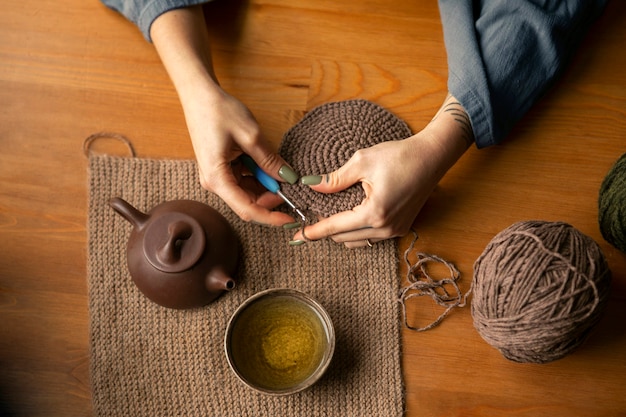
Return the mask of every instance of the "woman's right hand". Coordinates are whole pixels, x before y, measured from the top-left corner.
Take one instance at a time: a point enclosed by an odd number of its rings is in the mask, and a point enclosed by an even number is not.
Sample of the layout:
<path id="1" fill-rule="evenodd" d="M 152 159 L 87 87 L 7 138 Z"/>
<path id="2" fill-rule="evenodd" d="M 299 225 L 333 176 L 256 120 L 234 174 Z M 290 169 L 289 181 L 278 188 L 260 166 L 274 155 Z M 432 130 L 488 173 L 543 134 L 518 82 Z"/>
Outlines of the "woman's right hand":
<path id="1" fill-rule="evenodd" d="M 246 221 L 253 221 L 264 224 L 279 226 L 296 221 L 287 214 L 271 210 L 284 202 L 281 198 L 263 188 L 256 179 L 243 173 L 248 173 L 238 159 L 243 153 L 252 157 L 261 169 L 279 181 L 285 180 L 292 183 L 297 182 L 298 176 L 280 156 L 272 150 L 262 136 L 258 123 L 246 106 L 234 97 L 220 89 L 192 105 L 184 106 L 187 122 L 199 168 L 200 182 L 204 188 L 220 196 L 240 218 Z"/>
<path id="2" fill-rule="evenodd" d="M 213 71 L 209 42 L 202 6 L 194 6 L 169 11 L 160 16 L 153 22 L 150 34 L 157 51 L 178 93 L 184 112 L 199 168 L 201 186 L 221 197 L 241 219 L 248 221 L 278 226 L 293 222 L 293 218 L 287 214 L 271 210 L 283 202 L 279 197 L 266 190 L 253 177 L 241 175 L 246 173 L 238 162 L 238 157 L 244 153 L 252 157 L 261 169 L 277 180 L 284 180 L 293 183 L 298 179 L 294 172 L 263 138 L 257 122 L 246 106 L 221 88 Z"/>

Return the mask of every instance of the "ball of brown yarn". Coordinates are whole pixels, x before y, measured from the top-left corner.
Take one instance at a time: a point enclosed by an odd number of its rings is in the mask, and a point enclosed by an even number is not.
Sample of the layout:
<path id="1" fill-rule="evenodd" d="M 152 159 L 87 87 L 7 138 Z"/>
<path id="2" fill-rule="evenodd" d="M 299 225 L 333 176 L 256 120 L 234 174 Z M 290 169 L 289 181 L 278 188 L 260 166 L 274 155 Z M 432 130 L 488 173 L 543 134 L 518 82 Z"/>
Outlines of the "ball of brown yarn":
<path id="1" fill-rule="evenodd" d="M 559 359 L 570 353 L 583 343 L 592 328 L 599 320 L 608 302 L 611 274 L 601 249 L 595 241 L 569 225 L 561 222 L 528 221 L 517 223 L 497 234 L 474 264 L 474 276 L 472 284 L 473 297 L 471 308 L 474 325 L 483 339 L 498 350 L 508 359 L 518 362 L 544 363 Z"/>
<path id="2" fill-rule="evenodd" d="M 404 139 L 412 135 L 406 123 L 379 105 L 366 100 L 357 99 L 323 104 L 308 112 L 303 119 L 291 128 L 284 136 L 278 152 L 300 175 L 316 175 L 330 173 L 345 164 L 356 151 L 386 141 Z M 287 197 L 317 214 L 326 217 L 339 212 L 350 210 L 361 203 L 366 196 L 362 187 L 359 183 L 339 193 L 327 194 L 316 192 L 309 187 L 298 183 L 291 185 L 284 183 L 280 186 Z"/>
<path id="3" fill-rule="evenodd" d="M 601 233 L 605 240 L 617 248 L 626 253 L 626 152 L 617 160 L 605 177 L 600 187 L 598 203 L 598 218 Z"/>

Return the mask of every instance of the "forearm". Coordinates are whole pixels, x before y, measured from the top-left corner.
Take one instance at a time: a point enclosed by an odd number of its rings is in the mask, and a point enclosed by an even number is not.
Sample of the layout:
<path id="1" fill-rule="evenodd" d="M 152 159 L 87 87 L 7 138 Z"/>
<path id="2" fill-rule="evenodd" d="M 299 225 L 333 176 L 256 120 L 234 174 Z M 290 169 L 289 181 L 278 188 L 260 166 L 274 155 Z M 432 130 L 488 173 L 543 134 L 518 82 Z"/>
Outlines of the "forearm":
<path id="1" fill-rule="evenodd" d="M 199 94 L 205 95 L 204 100 L 210 99 L 211 94 L 219 94 L 221 90 L 214 72 L 210 49 L 209 40 L 203 13 L 201 5 L 187 8 L 172 10 L 158 17 L 152 25 L 150 34 L 156 49 L 176 89 L 184 108 Z"/>
<path id="2" fill-rule="evenodd" d="M 150 34 L 152 24 L 160 16 L 172 10 L 184 8 L 206 3 L 212 0 L 161 0 L 157 1 L 151 0 L 101 0 L 107 7 L 120 13 L 136 25 L 143 35 L 146 40 L 152 41 Z"/>

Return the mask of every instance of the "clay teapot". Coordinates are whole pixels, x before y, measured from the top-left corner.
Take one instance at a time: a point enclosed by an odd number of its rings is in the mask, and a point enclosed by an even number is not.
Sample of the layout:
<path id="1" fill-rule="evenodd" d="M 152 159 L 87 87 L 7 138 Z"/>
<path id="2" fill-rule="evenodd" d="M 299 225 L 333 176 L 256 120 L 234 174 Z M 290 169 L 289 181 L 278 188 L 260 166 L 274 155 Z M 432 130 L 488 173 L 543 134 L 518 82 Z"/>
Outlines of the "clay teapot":
<path id="1" fill-rule="evenodd" d="M 178 309 L 201 307 L 211 302 L 225 291 L 232 290 L 236 285 L 232 277 L 235 272 L 238 255 L 238 243 L 235 234 L 227 220 L 216 210 L 200 202 L 188 200 L 177 200 L 161 203 L 146 213 L 141 212 L 120 197 L 115 197 L 108 202 L 112 208 L 134 226 L 127 245 L 127 258 L 128 268 L 133 281 L 140 291 L 151 300 L 161 306 Z"/>

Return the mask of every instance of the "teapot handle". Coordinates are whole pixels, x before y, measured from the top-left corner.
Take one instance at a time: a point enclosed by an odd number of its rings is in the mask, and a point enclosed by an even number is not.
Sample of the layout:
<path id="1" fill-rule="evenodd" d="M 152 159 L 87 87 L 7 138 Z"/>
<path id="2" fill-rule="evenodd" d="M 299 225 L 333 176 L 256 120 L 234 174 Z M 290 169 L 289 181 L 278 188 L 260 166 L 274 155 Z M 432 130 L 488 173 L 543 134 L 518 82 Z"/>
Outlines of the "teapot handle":
<path id="1" fill-rule="evenodd" d="M 143 253 L 147 260 L 157 269 L 164 272 L 181 272 L 193 267 L 201 258 L 207 248 L 205 233 L 200 223 L 189 215 L 181 212 L 162 213 L 154 217 L 146 228 L 143 238 Z"/>
<path id="2" fill-rule="evenodd" d="M 167 238 L 162 247 L 158 248 L 156 252 L 156 256 L 160 263 L 164 265 L 174 264 L 180 261 L 183 255 L 183 250 L 190 239 L 194 237 L 196 245 L 201 245 L 201 249 L 193 252 L 199 252 L 200 255 L 203 250 L 205 243 L 201 236 L 195 236 L 194 233 L 194 225 L 185 221 L 180 220 L 170 223 L 167 229 Z M 202 233 L 202 231 L 196 228 L 195 233 L 197 234 Z M 195 258 L 192 262 L 196 262 Z"/>

